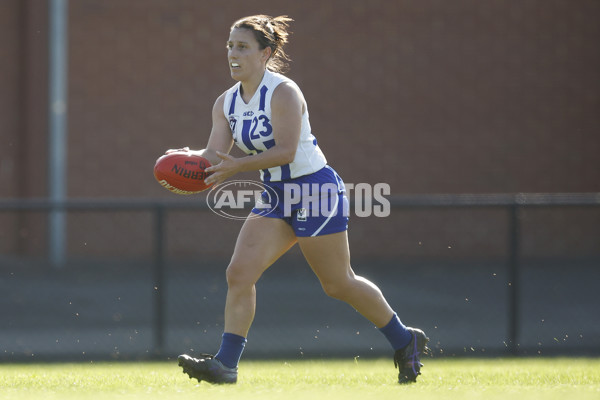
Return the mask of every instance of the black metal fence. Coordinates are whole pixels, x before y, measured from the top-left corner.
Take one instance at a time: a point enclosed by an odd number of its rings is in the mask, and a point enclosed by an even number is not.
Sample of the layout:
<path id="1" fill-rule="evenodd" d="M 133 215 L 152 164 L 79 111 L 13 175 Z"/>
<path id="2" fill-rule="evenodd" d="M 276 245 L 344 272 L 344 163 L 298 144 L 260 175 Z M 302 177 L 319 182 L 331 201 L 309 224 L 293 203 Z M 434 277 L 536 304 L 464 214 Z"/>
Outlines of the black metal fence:
<path id="1" fill-rule="evenodd" d="M 507 239 L 506 258 L 504 275 L 507 282 L 504 309 L 506 313 L 505 322 L 505 349 L 500 353 L 516 355 L 524 351 L 520 347 L 522 327 L 523 289 L 522 262 L 520 248 L 523 239 L 520 215 L 525 209 L 549 207 L 586 207 L 596 208 L 600 207 L 600 193 L 574 194 L 560 194 L 473 195 L 469 194 L 451 195 L 417 195 L 395 196 L 389 198 L 392 209 L 399 210 L 425 210 L 458 208 L 469 209 L 492 209 L 505 210 L 508 223 L 506 235 Z M 151 213 L 153 220 L 153 258 L 151 313 L 153 319 L 151 331 L 151 340 L 147 339 L 147 354 L 163 356 L 170 354 L 172 346 L 168 346 L 168 332 L 169 306 L 167 302 L 167 290 L 177 290 L 177 286 L 170 285 L 166 273 L 168 261 L 165 239 L 166 223 L 170 213 L 181 211 L 196 211 L 205 212 L 208 208 L 205 202 L 171 201 L 137 199 L 125 200 L 102 200 L 74 199 L 59 203 L 52 202 L 42 199 L 27 199 L 23 200 L 0 200 L 0 212 L 9 213 L 22 211 L 47 213 L 59 211 L 68 212 L 113 212 L 140 211 Z M 0 349 L 4 351 L 0 358 L 9 359 L 24 356 L 8 349 Z M 120 349 L 115 355 L 123 354 L 130 357 L 145 356 L 136 351 L 127 352 Z M 587 342 L 586 350 L 598 343 L 596 339 Z M 587 330 L 593 334 L 597 333 L 598 327 L 594 327 Z M 5 300 L 5 309 L 10 308 L 9 300 Z M 5 276 L 5 284 L 10 285 L 9 280 Z M 590 276 L 581 278 L 585 280 L 594 278 Z M 43 352 L 37 352 L 39 356 L 44 356 Z M 302 347 L 297 351 L 302 355 Z M 557 342 L 565 339 L 555 338 Z M 597 309 L 598 305 L 590 304 Z M 452 352 L 458 352 L 455 347 Z M 35 329 L 34 322 L 31 329 Z M 277 354 L 267 353 L 272 356 Z"/>

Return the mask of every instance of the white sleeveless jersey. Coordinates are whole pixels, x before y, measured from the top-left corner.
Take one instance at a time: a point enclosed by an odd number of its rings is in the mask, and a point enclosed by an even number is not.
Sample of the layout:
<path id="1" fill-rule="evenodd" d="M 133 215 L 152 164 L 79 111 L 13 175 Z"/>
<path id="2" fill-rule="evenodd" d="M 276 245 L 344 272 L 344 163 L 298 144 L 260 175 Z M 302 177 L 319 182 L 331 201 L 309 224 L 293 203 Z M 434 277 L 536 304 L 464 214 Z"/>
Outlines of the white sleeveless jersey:
<path id="1" fill-rule="evenodd" d="M 266 70 L 263 79 L 253 97 L 248 103 L 244 102 L 240 94 L 240 81 L 226 92 L 223 111 L 229 122 L 234 141 L 239 148 L 247 154 L 252 155 L 260 153 L 274 146 L 275 142 L 271 122 L 271 101 L 274 90 L 281 82 L 287 82 L 297 86 L 293 81 L 283 75 Z M 291 163 L 266 169 L 260 170 L 261 180 L 265 182 L 287 180 L 316 172 L 326 165 L 326 158 L 318 146 L 316 138 L 312 135 L 307 107 L 305 104 L 305 111 L 302 117 L 300 138 L 294 159 Z"/>

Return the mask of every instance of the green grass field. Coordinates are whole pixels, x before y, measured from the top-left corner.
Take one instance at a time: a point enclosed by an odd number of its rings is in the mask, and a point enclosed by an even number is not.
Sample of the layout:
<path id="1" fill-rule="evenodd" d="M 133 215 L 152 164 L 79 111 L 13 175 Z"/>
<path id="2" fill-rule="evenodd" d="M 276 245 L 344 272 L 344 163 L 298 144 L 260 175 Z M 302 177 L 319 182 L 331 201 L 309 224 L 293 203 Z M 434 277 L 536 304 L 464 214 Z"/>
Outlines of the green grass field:
<path id="1" fill-rule="evenodd" d="M 395 382 L 396 373 L 390 360 L 296 361 L 270 361 L 242 362 L 238 384 L 229 386 L 211 385 L 190 380 L 180 371 L 175 362 L 47 364 L 0 364 L 0 399 L 80 399 L 84 398 L 115 399 L 159 399 L 163 400 L 191 398 L 214 399 L 259 399 L 263 400 L 306 399 L 401 399 L 412 398 L 421 400 L 438 399 L 486 399 L 505 398 L 515 395 L 520 399 L 600 399 L 600 359 L 537 358 L 533 359 L 428 359 L 417 384 L 399 385 Z"/>

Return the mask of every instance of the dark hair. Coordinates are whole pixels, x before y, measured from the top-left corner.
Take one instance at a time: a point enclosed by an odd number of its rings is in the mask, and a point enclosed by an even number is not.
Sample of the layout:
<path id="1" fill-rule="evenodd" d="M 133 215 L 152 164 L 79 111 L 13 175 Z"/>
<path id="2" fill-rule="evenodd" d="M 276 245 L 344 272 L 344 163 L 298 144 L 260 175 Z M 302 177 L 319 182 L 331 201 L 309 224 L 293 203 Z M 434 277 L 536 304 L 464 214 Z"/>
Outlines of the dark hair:
<path id="1" fill-rule="evenodd" d="M 232 24 L 231 29 L 239 28 L 248 29 L 252 31 L 261 49 L 271 48 L 271 55 L 267 63 L 267 69 L 276 72 L 285 72 L 288 68 L 288 62 L 290 59 L 283 49 L 284 45 L 288 42 L 288 37 L 290 33 L 288 30 L 289 22 L 294 21 L 286 15 L 274 17 L 266 15 L 255 15 L 242 18 Z"/>

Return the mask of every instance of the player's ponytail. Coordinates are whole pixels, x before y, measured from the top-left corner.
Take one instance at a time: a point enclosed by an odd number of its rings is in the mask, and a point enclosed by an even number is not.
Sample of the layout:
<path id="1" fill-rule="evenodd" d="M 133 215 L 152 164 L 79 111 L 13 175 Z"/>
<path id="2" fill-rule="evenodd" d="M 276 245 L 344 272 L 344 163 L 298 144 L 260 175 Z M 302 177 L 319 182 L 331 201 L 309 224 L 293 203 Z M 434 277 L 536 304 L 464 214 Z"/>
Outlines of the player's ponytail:
<path id="1" fill-rule="evenodd" d="M 274 72 L 285 72 L 288 68 L 288 63 L 290 59 L 284 50 L 284 45 L 288 43 L 289 31 L 289 23 L 293 20 L 287 16 L 283 16 L 273 17 L 265 15 L 255 15 L 242 18 L 234 23 L 230 29 L 242 28 L 252 30 L 262 50 L 267 47 L 271 48 L 271 55 L 267 63 L 267 69 Z"/>

